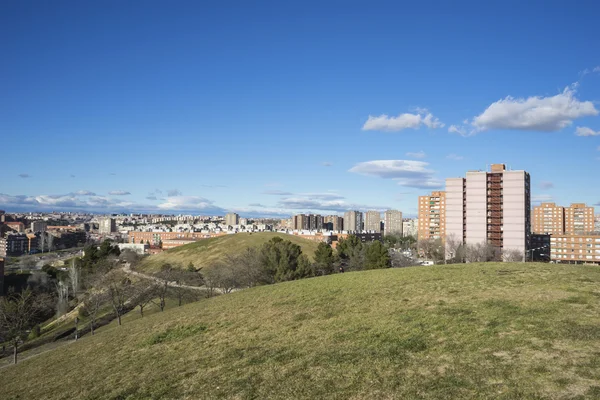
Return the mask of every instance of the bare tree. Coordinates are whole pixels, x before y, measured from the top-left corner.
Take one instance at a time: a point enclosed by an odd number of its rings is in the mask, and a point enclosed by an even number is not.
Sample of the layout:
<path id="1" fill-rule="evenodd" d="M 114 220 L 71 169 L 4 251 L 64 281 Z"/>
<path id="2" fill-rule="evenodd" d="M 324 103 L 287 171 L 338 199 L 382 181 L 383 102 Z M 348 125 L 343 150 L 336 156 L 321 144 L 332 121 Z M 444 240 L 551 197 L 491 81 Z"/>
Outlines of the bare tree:
<path id="1" fill-rule="evenodd" d="M 266 281 L 265 271 L 262 265 L 260 252 L 257 248 L 249 247 L 240 254 L 233 256 L 228 256 L 226 262 L 227 263 L 235 267 L 238 272 L 240 284 L 247 287 L 252 287 Z"/>
<path id="2" fill-rule="evenodd" d="M 469 262 L 486 262 L 494 259 L 495 255 L 495 248 L 488 243 L 484 242 L 474 244 L 470 244 L 466 246 L 466 260 Z"/>
<path id="3" fill-rule="evenodd" d="M 522 262 L 524 258 L 523 252 L 520 251 L 516 249 L 509 249 L 505 251 L 502 254 L 504 261 L 509 262 Z"/>
<path id="4" fill-rule="evenodd" d="M 69 280 L 71 287 L 73 295 L 75 295 L 79 292 L 80 288 L 80 281 L 81 273 L 80 268 L 76 265 L 75 260 L 74 258 L 71 263 L 71 265 L 68 271 L 69 275 Z"/>
<path id="5" fill-rule="evenodd" d="M 104 280 L 109 300 L 114 311 L 118 321 L 118 325 L 122 324 L 121 318 L 126 311 L 126 302 L 130 299 L 132 292 L 132 286 L 129 280 L 121 271 L 113 270 L 106 275 Z"/>
<path id="6" fill-rule="evenodd" d="M 423 257 L 427 259 L 431 260 L 437 263 L 444 260 L 444 248 L 441 239 L 423 239 L 418 242 L 419 254 Z"/>
<path id="7" fill-rule="evenodd" d="M 419 265 L 416 261 L 411 258 L 406 256 L 399 251 L 390 251 L 391 265 L 394 268 L 400 268 Z"/>
<path id="8" fill-rule="evenodd" d="M 146 279 L 142 279 L 134 285 L 132 285 L 132 289 L 131 304 L 139 308 L 140 314 L 143 319 L 144 313 L 144 308 L 153 301 L 156 295 L 156 289 L 157 285 L 156 283 Z"/>
<path id="9" fill-rule="evenodd" d="M 83 306 L 79 312 L 80 316 L 90 318 L 90 328 L 91 336 L 95 334 L 96 321 L 99 313 L 101 309 L 108 300 L 108 296 L 105 290 L 95 290 L 86 293 L 83 302 Z"/>
<path id="10" fill-rule="evenodd" d="M 452 263 L 460 263 L 465 261 L 466 255 L 465 247 L 461 238 L 454 234 L 446 236 L 445 245 L 445 259 Z"/>
<path id="11" fill-rule="evenodd" d="M 35 324 L 37 318 L 49 308 L 49 297 L 46 295 L 35 295 L 29 288 L 19 294 L 9 293 L 6 297 L 0 298 L 0 339 L 13 345 L 13 363 L 16 364 L 18 359 L 18 347 L 27 337 L 30 330 Z"/>
<path id="12" fill-rule="evenodd" d="M 242 286 L 235 267 L 227 263 L 221 262 L 206 269 L 204 273 L 204 279 L 208 286 L 215 288 L 220 288 L 223 293 L 229 293 L 234 289 Z"/>
<path id="13" fill-rule="evenodd" d="M 174 281 L 175 277 L 176 271 L 171 264 L 166 263 L 162 265 L 161 270 L 157 273 L 155 275 L 157 279 L 157 284 L 155 288 L 155 292 L 159 302 L 159 307 L 161 311 L 164 311 L 166 304 L 166 299 L 168 295 L 169 291 L 169 283 Z"/>

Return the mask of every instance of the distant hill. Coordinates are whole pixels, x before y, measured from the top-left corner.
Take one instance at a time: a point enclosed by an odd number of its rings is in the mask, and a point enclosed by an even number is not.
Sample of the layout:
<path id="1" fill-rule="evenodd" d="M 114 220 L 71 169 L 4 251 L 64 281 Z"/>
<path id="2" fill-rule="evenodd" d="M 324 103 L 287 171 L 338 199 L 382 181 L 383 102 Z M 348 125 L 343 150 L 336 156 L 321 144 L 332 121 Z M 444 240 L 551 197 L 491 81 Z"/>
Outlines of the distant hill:
<path id="1" fill-rule="evenodd" d="M 196 268 L 209 266 L 215 262 L 224 259 L 225 255 L 230 254 L 238 254 L 244 251 L 248 247 L 255 247 L 260 246 L 275 237 L 279 237 L 292 242 L 301 246 L 303 253 L 312 259 L 319 243 L 295 236 L 286 234 L 269 232 L 260 232 L 258 233 L 239 233 L 202 240 L 172 249 L 146 258 L 139 267 L 140 270 L 153 271 L 157 270 L 165 263 L 169 263 L 187 267 L 190 262 L 193 263 Z"/>
<path id="2" fill-rule="evenodd" d="M 150 315 L 104 331 L 0 370 L 0 398 L 5 399 L 344 399 L 587 399 L 600 398 L 600 267 L 570 265 L 489 263 L 378 270 L 339 274 L 248 289 Z"/>

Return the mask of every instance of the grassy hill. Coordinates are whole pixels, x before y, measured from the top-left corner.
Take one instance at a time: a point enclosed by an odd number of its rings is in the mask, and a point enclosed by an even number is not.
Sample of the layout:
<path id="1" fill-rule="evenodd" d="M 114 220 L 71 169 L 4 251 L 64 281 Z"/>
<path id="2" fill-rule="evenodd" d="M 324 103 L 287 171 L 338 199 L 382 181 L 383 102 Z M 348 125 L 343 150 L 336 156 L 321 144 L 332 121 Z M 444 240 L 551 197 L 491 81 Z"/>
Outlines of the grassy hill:
<path id="1" fill-rule="evenodd" d="M 271 232 L 262 232 L 258 233 L 240 233 L 202 240 L 186 245 L 174 248 L 159 254 L 146 258 L 139 267 L 140 270 L 154 271 L 158 270 L 163 263 L 179 264 L 185 268 L 191 261 L 196 268 L 201 267 L 206 267 L 217 261 L 222 260 L 226 254 L 239 254 L 248 247 L 253 247 L 260 246 L 275 237 L 280 237 L 301 246 L 303 253 L 312 259 L 318 243 L 306 239 L 291 235 Z"/>
<path id="2" fill-rule="evenodd" d="M 250 289 L 176 308 L 127 323 L 63 347 L 0 370 L 0 384 L 2 399 L 137 399 L 157 398 L 296 399 L 443 399 L 460 398 L 483 399 L 600 399 L 600 268 L 543 264 L 500 264 L 489 263 L 369 271 L 334 275 Z"/>

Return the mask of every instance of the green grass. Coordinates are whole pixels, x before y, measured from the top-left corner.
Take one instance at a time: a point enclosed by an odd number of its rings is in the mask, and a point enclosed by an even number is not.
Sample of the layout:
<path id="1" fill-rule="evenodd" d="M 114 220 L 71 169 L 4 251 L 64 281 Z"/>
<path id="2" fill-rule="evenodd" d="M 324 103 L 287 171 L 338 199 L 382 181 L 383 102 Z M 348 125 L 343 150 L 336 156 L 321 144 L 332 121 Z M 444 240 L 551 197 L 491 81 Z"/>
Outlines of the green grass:
<path id="1" fill-rule="evenodd" d="M 340 274 L 250 289 L 194 303 L 125 322 L 122 327 L 109 326 L 93 337 L 87 336 L 76 343 L 40 355 L 0 371 L 2 399 L 31 398 L 58 399 L 266 399 L 456 399 L 587 399 L 600 397 L 600 267 L 539 264 L 497 264 L 491 263 L 394 269 Z"/>
<path id="2" fill-rule="evenodd" d="M 259 233 L 240 233 L 207 239 L 203 239 L 193 243 L 171 249 L 162 253 L 145 258 L 138 268 L 139 270 L 152 271 L 157 271 L 165 263 L 169 263 L 183 267 L 187 267 L 191 261 L 196 268 L 203 267 L 207 267 L 216 262 L 223 260 L 227 254 L 238 254 L 242 252 L 247 248 L 260 246 L 276 236 L 290 241 L 301 246 L 303 253 L 312 259 L 318 243 L 310 240 L 291 235 L 271 232 L 261 232 Z"/>

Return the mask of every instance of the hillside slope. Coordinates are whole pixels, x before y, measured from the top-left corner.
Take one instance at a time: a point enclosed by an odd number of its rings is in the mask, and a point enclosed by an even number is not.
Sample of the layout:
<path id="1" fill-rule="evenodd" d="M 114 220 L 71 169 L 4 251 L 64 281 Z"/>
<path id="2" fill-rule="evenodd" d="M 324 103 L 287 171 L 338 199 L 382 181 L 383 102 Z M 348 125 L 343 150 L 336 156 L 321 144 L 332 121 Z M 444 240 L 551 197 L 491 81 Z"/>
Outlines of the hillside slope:
<path id="1" fill-rule="evenodd" d="M 30 398 L 59 399 L 233 398 L 418 399 L 599 398 L 600 392 L 600 269 L 596 267 L 492 263 L 382 270 L 340 274 L 250 289 L 177 308 L 116 327 L 0 371 L 2 399 Z"/>
<path id="2" fill-rule="evenodd" d="M 239 254 L 248 247 L 255 247 L 260 246 L 275 237 L 279 237 L 301 246 L 303 253 L 312 259 L 318 243 L 306 239 L 291 235 L 271 232 L 261 232 L 257 233 L 240 233 L 208 239 L 204 239 L 193 243 L 171 249 L 162 253 L 146 258 L 138 268 L 142 270 L 151 271 L 157 271 L 163 263 L 170 263 L 180 265 L 185 267 L 191 262 L 196 268 L 209 266 L 216 261 L 223 260 L 226 254 Z"/>

